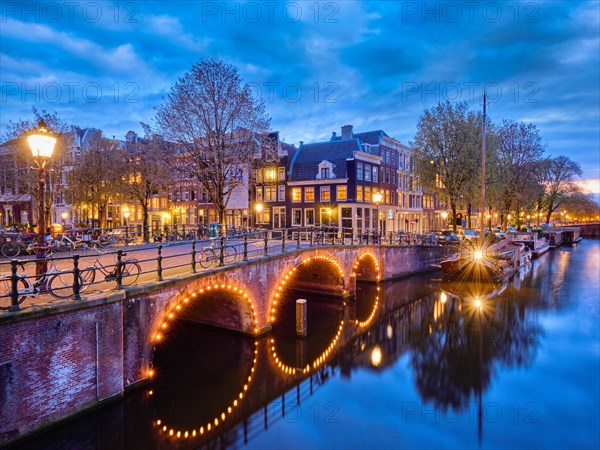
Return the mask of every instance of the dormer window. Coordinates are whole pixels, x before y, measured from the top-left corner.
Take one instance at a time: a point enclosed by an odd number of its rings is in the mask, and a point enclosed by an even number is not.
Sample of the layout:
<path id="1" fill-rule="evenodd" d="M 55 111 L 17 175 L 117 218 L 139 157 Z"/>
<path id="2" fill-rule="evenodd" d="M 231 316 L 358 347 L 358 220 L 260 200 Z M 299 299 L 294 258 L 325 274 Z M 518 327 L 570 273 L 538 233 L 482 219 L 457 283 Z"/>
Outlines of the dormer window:
<path id="1" fill-rule="evenodd" d="M 334 166 L 332 163 L 326 160 L 323 160 L 322 162 L 318 164 L 318 170 L 317 174 L 316 179 L 330 179 L 335 178 L 335 173 L 333 172 Z"/>

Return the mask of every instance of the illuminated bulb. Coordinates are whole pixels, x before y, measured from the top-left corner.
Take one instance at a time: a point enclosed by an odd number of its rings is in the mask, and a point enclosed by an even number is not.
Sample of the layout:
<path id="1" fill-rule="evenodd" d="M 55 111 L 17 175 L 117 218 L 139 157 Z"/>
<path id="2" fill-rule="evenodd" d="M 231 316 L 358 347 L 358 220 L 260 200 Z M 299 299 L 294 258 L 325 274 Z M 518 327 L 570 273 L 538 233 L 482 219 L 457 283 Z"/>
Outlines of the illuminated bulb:
<path id="1" fill-rule="evenodd" d="M 228 407 L 227 412 L 230 413 L 232 412 L 232 408 L 230 407 Z"/>
<path id="2" fill-rule="evenodd" d="M 159 420 L 161 419 L 157 420 L 157 425 L 160 425 L 161 424 L 161 420 Z"/>
<path id="3" fill-rule="evenodd" d="M 171 313 L 167 316 L 170 318 L 173 318 L 173 313 Z"/>
<path id="4" fill-rule="evenodd" d="M 476 299 L 474 303 L 476 307 L 480 309 L 482 304 L 480 299 Z"/>
<path id="5" fill-rule="evenodd" d="M 154 375 L 154 371 L 153 370 L 149 370 L 148 373 L 148 374 L 150 377 Z"/>
<path id="6" fill-rule="evenodd" d="M 225 413 L 222 413 L 221 416 L 222 421 L 224 421 L 226 416 Z"/>
<path id="7" fill-rule="evenodd" d="M 215 418 L 214 422 L 215 426 L 218 426 L 219 422 L 218 418 Z"/>
<path id="8" fill-rule="evenodd" d="M 200 427 L 199 432 L 201 433 L 199 434 L 204 434 L 204 427 Z"/>
<path id="9" fill-rule="evenodd" d="M 179 430 L 176 435 L 177 438 L 180 438 L 181 437 L 181 433 Z"/>
<path id="10" fill-rule="evenodd" d="M 442 304 L 446 303 L 447 299 L 447 294 L 444 292 L 443 291 L 440 295 L 440 300 Z"/>
<path id="11" fill-rule="evenodd" d="M 209 422 L 207 425 L 207 431 L 210 431 L 211 430 L 212 426 Z"/>
<path id="12" fill-rule="evenodd" d="M 188 438 L 189 434 L 188 431 L 185 431 L 184 436 L 184 438 Z"/>
<path id="13" fill-rule="evenodd" d="M 238 401 L 236 400 L 234 400 L 233 404 L 235 408 L 238 404 Z"/>
<path id="14" fill-rule="evenodd" d="M 184 302 L 187 303 L 189 299 L 187 297 L 186 299 L 185 297 Z"/>
<path id="15" fill-rule="evenodd" d="M 162 430 L 165 431 L 167 430 L 166 424 L 165 426 L 163 426 Z"/>
<path id="16" fill-rule="evenodd" d="M 480 250 L 478 250 L 474 252 L 474 259 L 477 261 L 481 260 L 483 257 L 483 252 Z"/>
<path id="17" fill-rule="evenodd" d="M 196 436 L 196 432 L 195 428 L 192 432 L 192 437 L 195 437 Z"/>
<path id="18" fill-rule="evenodd" d="M 174 432 L 174 430 L 172 429 L 170 429 L 169 434 L 171 436 L 173 436 Z"/>

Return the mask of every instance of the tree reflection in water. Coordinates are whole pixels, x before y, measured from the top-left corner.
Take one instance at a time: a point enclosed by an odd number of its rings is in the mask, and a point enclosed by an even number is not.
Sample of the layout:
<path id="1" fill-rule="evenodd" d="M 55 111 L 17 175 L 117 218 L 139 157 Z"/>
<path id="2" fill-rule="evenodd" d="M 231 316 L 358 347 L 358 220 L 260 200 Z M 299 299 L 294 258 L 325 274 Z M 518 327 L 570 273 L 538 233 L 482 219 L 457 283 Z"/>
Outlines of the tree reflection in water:
<path id="1" fill-rule="evenodd" d="M 470 402 L 477 399 L 489 388 L 492 376 L 498 366 L 511 367 L 529 366 L 533 362 L 540 334 L 539 328 L 528 323 L 518 304 L 489 286 L 463 283 L 459 288 L 454 284 L 453 292 L 440 291 L 422 305 L 426 309 L 410 331 L 408 340 L 411 351 L 411 365 L 414 371 L 417 387 L 423 401 L 433 403 L 435 407 L 444 411 L 450 408 L 457 412 L 465 410 Z"/>

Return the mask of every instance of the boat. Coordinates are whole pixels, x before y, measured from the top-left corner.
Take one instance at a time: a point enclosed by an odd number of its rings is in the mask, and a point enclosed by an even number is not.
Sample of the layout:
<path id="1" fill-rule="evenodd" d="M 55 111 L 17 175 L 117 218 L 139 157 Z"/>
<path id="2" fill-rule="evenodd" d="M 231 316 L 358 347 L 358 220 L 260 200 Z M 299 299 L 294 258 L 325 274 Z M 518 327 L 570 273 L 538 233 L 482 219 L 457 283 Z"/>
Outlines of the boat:
<path id="1" fill-rule="evenodd" d="M 581 242 L 583 238 L 580 235 L 581 229 L 578 227 L 564 227 L 566 228 L 562 228 L 563 235 L 565 244 L 575 244 Z"/>
<path id="2" fill-rule="evenodd" d="M 482 250 L 475 247 L 463 246 L 459 254 L 447 259 L 440 264 L 444 273 L 443 280 L 447 281 L 501 282 L 511 279 L 520 267 L 531 262 L 532 251 L 525 245 L 504 240 L 486 247 Z"/>
<path id="3" fill-rule="evenodd" d="M 550 249 L 550 245 L 545 237 L 540 237 L 537 232 L 518 232 L 516 233 L 512 233 L 509 235 L 511 240 L 515 243 L 523 244 L 531 250 L 532 256 L 533 258 L 537 258 Z"/>
<path id="4" fill-rule="evenodd" d="M 553 229 L 543 230 L 543 235 L 546 239 L 549 245 L 550 249 L 554 249 L 558 247 L 562 244 L 564 239 L 563 230 Z"/>

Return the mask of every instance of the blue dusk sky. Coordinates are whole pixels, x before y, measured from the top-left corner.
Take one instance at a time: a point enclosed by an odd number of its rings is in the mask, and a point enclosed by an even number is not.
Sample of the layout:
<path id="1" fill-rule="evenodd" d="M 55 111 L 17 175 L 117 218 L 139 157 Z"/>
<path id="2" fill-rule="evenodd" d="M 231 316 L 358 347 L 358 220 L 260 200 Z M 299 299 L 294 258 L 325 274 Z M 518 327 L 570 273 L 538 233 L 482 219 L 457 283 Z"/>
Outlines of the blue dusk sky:
<path id="1" fill-rule="evenodd" d="M 141 133 L 140 121 L 152 123 L 155 106 L 159 104 L 173 83 L 199 58 L 219 57 L 237 66 L 243 77 L 265 102 L 273 127 L 287 143 L 323 141 L 345 124 L 353 124 L 356 131 L 382 129 L 405 144 L 412 140 L 420 113 L 441 100 L 468 101 L 473 109 L 481 109 L 483 88 L 487 85 L 492 120 L 510 119 L 534 123 L 541 131 L 549 155 L 565 154 L 581 164 L 590 190 L 600 193 L 600 88 L 600 2 L 555 1 L 501 2 L 393 2 L 316 1 L 176 2 L 129 1 L 109 2 L 84 0 L 77 2 L 44 2 L 2 1 L 0 23 L 1 131 L 10 120 L 31 118 L 32 106 L 57 112 L 65 122 L 102 129 L 106 135 L 122 138 L 129 129 Z"/>

